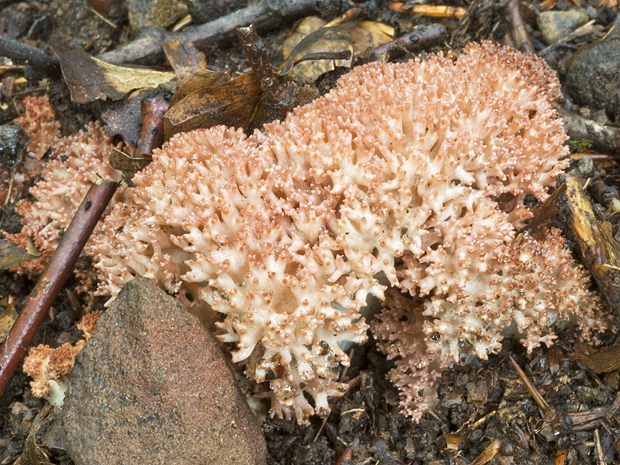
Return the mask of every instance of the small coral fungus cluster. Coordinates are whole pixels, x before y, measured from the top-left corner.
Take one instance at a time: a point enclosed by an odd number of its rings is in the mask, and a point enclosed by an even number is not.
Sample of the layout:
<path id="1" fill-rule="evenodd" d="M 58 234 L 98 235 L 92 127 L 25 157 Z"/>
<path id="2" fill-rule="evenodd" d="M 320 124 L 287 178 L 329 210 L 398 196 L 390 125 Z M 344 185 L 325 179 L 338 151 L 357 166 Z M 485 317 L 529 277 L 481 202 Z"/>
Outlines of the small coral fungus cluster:
<path id="1" fill-rule="evenodd" d="M 46 97 L 28 97 L 24 102 L 27 111 L 15 121 L 32 139 L 28 145 L 25 159 L 14 180 L 17 185 L 27 184 L 39 179 L 35 186 L 30 189 L 30 193 L 35 199 L 34 203 L 28 200 L 19 201 L 15 210 L 24 218 L 22 231 L 14 235 L 7 235 L 8 239 L 25 249 L 32 250 L 32 245 L 40 255 L 39 259 L 22 264 L 18 270 L 34 275 L 42 272 L 49 258 L 59 243 L 65 230 L 69 225 L 91 183 L 100 178 L 117 181 L 120 177 L 120 173 L 110 167 L 107 161 L 109 153 L 114 146 L 104 127 L 96 123 L 88 124 L 84 130 L 67 137 L 60 137 L 59 123 L 54 119 L 54 113 Z"/>
<path id="2" fill-rule="evenodd" d="M 470 354 L 484 358 L 500 349 L 504 328 L 522 336 L 527 349 L 552 342 L 554 327 L 573 319 L 586 334 L 603 326 L 599 300 L 588 291 L 588 277 L 571 257 L 557 231 L 549 231 L 545 240 L 516 236 L 516 230 L 532 215 L 523 202 L 528 195 L 544 201 L 566 163 L 565 134 L 553 106 L 561 91 L 554 73 L 537 57 L 487 43 L 469 45 L 458 58 L 441 54 L 403 64 L 374 63 L 355 68 L 328 94 L 246 138 L 243 131 L 220 127 L 180 134 L 154 153 L 153 162 L 134 178 L 135 187 L 127 189 L 87 248 L 99 272 L 99 293 L 113 296 L 135 275 L 148 276 L 192 307 L 210 307 L 223 317 L 217 324 L 219 340 L 233 344 L 232 360 L 242 364 L 248 377 L 271 388 L 260 394 L 271 399 L 271 413 L 307 422 L 309 415 L 329 413 L 328 398 L 344 394 L 347 385 L 339 381 L 337 366 L 350 363 L 343 349 L 345 342 L 364 343 L 369 328 L 360 312 L 371 294 L 386 302 L 372 327 L 382 350 L 397 363 L 390 377 L 402 391 L 403 411 L 417 419 L 427 409 L 440 371 Z"/>
<path id="3" fill-rule="evenodd" d="M 66 377 L 74 365 L 76 356 L 84 346 L 86 342 L 92 335 L 98 320 L 102 313 L 101 311 L 93 311 L 84 316 L 77 328 L 83 332 L 84 337 L 74 344 L 66 343 L 59 347 L 54 349 L 42 344 L 30 349 L 28 356 L 24 359 L 23 372 L 35 379 L 30 383 L 34 397 L 44 398 L 54 405 L 62 405 L 67 387 Z"/>

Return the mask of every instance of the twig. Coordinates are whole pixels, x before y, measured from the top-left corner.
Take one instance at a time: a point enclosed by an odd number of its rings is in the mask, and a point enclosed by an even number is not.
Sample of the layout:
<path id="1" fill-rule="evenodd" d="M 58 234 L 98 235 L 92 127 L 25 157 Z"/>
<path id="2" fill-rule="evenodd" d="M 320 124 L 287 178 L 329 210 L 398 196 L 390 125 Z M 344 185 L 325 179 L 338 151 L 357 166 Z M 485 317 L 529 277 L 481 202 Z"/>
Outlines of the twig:
<path id="1" fill-rule="evenodd" d="M 539 406 L 543 413 L 543 418 L 548 417 L 552 412 L 552 411 L 549 405 L 530 379 L 529 378 L 524 371 L 517 363 L 512 356 L 509 356 L 510 363 L 517 374 L 522 383 L 529 393 Z"/>
<path id="2" fill-rule="evenodd" d="M 169 107 L 169 103 L 160 92 L 150 98 L 144 100 L 141 104 L 142 127 L 137 148 L 137 155 L 151 155 L 154 148 L 160 148 L 164 140 L 164 115 Z"/>
<path id="3" fill-rule="evenodd" d="M 574 412 L 568 414 L 572 424 L 571 430 L 575 432 L 585 431 L 596 428 L 603 423 L 603 420 L 608 420 L 615 417 L 620 409 L 620 391 L 611 406 L 597 407 L 586 411 Z"/>
<path id="4" fill-rule="evenodd" d="M 342 465 L 342 463 L 346 460 L 350 460 L 352 456 L 352 449 L 348 446 L 343 453 L 341 455 L 336 462 L 336 465 Z"/>
<path id="5" fill-rule="evenodd" d="M 586 266 L 591 272 L 600 292 L 607 301 L 610 308 L 618 310 L 620 302 L 620 271 L 615 269 L 620 265 L 620 246 L 613 236 L 613 229 L 609 221 L 597 217 L 590 201 L 584 191 L 584 181 L 575 169 L 566 176 L 566 193 L 560 200 L 559 205 L 565 216 L 577 246 Z"/>
<path id="6" fill-rule="evenodd" d="M 520 9 L 519 0 L 509 0 L 505 7 L 505 11 L 507 15 L 511 31 L 511 35 L 516 45 L 516 47 L 523 51 L 531 53 L 535 53 L 535 50 L 529 37 L 526 31 Z"/>
<path id="7" fill-rule="evenodd" d="M 237 36 L 244 50 L 246 56 L 252 68 L 255 78 L 261 89 L 262 107 L 265 110 L 267 118 L 277 120 L 283 119 L 293 106 L 294 96 L 289 87 L 283 85 L 280 77 L 274 70 L 271 64 L 267 53 L 267 49 L 263 42 L 258 35 L 253 24 L 247 27 L 239 26 L 236 28 Z"/>
<path id="8" fill-rule="evenodd" d="M 603 454 L 598 428 L 597 427 L 594 431 L 595 447 L 596 447 L 598 462 L 599 460 L 599 465 L 605 465 L 606 461 Z"/>
<path id="9" fill-rule="evenodd" d="M 561 45 L 566 45 L 566 43 L 571 41 L 579 37 L 592 33 L 595 29 L 595 20 L 588 21 L 589 22 L 568 34 L 557 41 L 553 44 L 540 51 L 538 54 L 539 56 L 543 57 L 551 51 Z"/>
<path id="10" fill-rule="evenodd" d="M 415 52 L 429 48 L 442 42 L 445 38 L 446 34 L 446 30 L 444 26 L 440 24 L 432 24 L 430 25 L 424 25 L 415 27 L 412 31 L 392 41 L 374 48 L 374 53 L 379 56 L 384 56 L 403 49 L 411 52 Z"/>
<path id="11" fill-rule="evenodd" d="M 13 326 L 0 354 L 0 396 L 6 386 L 13 372 L 20 362 L 33 339 L 39 327 L 44 320 L 54 300 L 72 271 L 75 263 L 98 221 L 118 187 L 117 183 L 100 180 L 91 186 L 46 268 L 29 297 L 27 302 Z"/>
<path id="12" fill-rule="evenodd" d="M 615 156 L 617 160 L 620 155 L 620 129 L 610 126 L 605 126 L 588 119 L 582 117 L 575 113 L 564 108 L 560 108 L 559 113 L 564 123 L 565 130 L 572 140 L 578 140 L 585 139 L 592 140 L 594 146 L 600 151 Z"/>
<path id="13" fill-rule="evenodd" d="M 313 10 L 314 0 L 263 0 L 254 4 L 208 23 L 188 28 L 182 32 L 171 32 L 156 28 L 146 29 L 144 33 L 128 44 L 115 50 L 103 53 L 97 58 L 110 63 L 129 63 L 152 64 L 162 62 L 164 58 L 163 45 L 172 40 L 177 40 L 181 43 L 192 43 L 198 48 L 229 42 L 235 37 L 235 30 L 238 25 L 248 25 L 252 23 L 259 29 L 264 29 L 278 24 L 284 20 L 292 20 L 308 14 Z"/>
<path id="14" fill-rule="evenodd" d="M 40 49 L 31 46 L 3 35 L 0 35 L 0 55 L 8 58 L 19 63 L 28 63 L 38 73 L 46 77 L 60 73 L 60 64 L 59 60 L 56 56 L 48 55 Z"/>

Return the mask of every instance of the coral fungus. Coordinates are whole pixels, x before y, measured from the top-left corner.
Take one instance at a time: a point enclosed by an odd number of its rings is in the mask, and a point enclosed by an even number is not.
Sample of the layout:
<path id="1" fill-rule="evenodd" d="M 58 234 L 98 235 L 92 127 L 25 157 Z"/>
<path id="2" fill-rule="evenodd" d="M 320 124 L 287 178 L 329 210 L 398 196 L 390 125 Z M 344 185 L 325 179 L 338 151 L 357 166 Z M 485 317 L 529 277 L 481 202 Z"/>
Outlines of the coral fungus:
<path id="1" fill-rule="evenodd" d="M 19 234 L 7 235 L 7 239 L 24 248 L 34 245 L 41 256 L 38 260 L 26 262 L 18 267 L 18 271 L 35 275 L 41 272 L 60 241 L 65 229 L 67 228 L 92 182 L 100 178 L 108 180 L 119 180 L 120 173 L 110 167 L 107 160 L 110 152 L 114 146 L 104 127 L 96 123 L 88 124 L 85 129 L 74 135 L 63 137 L 59 137 L 59 124 L 53 120 L 54 114 L 46 98 L 42 97 L 25 101 L 27 111 L 16 120 L 33 139 L 28 146 L 28 156 L 21 171 L 24 182 L 41 177 L 42 179 L 29 191 L 36 201 L 26 199 L 19 201 L 15 209 L 23 218 L 23 229 Z M 41 160 L 44 153 L 48 153 L 48 160 Z"/>
<path id="2" fill-rule="evenodd" d="M 103 313 L 100 311 L 93 311 L 84 316 L 82 320 L 76 327 L 84 333 L 84 338 L 78 340 L 75 344 L 67 343 L 53 349 L 47 345 L 40 344 L 36 347 L 32 347 L 24 360 L 23 369 L 26 374 L 35 379 L 30 383 L 33 396 L 46 399 L 51 403 L 58 406 L 62 406 L 67 386 L 66 378 L 75 362 L 75 358 L 86 342 L 92 335 L 98 320 Z"/>
<path id="3" fill-rule="evenodd" d="M 527 194 L 544 201 L 566 163 L 565 135 L 552 103 L 560 94 L 557 78 L 541 59 L 487 43 L 469 45 L 458 58 L 440 54 L 402 64 L 373 63 L 352 69 L 331 92 L 247 138 L 242 131 L 219 127 L 179 134 L 154 153 L 152 164 L 134 178 L 135 186 L 126 191 L 124 201 L 117 204 L 89 248 L 101 276 L 100 293 L 113 295 L 136 274 L 149 277 L 193 306 L 204 302 L 224 317 L 218 324 L 220 341 L 234 343 L 233 361 L 243 363 L 248 378 L 270 384 L 271 413 L 305 422 L 310 414 L 328 414 L 328 397 L 342 394 L 348 386 L 340 382 L 335 367 L 349 363 L 343 342 L 365 342 L 368 326 L 359 313 L 371 294 L 383 299 L 386 286 L 413 296 L 417 306 L 391 305 L 374 329 L 386 353 L 403 357 L 393 379 L 402 386 L 411 377 L 418 387 L 432 387 L 438 371 L 468 353 L 484 357 L 500 348 L 500 329 L 514 324 L 528 347 L 551 342 L 554 322 L 574 316 L 586 330 L 597 326 L 593 312 L 599 302 L 588 294 L 586 276 L 574 263 L 554 231 L 541 243 L 528 238 L 514 248 L 515 231 L 531 214 L 523 204 Z M 408 413 L 418 417 L 426 400 L 406 393 L 418 406 L 405 405 Z"/>

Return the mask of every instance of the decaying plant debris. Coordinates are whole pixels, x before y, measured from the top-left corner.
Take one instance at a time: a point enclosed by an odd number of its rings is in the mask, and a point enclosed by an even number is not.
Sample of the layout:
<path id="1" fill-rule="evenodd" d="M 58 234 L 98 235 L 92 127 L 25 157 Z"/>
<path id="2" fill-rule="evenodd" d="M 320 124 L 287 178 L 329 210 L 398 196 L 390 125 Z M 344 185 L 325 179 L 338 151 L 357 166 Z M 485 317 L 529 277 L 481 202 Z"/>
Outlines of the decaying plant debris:
<path id="1" fill-rule="evenodd" d="M 95 58 L 85 52 L 56 46 L 54 55 L 0 38 L 0 55 L 7 54 L 15 61 L 3 74 L 0 119 L 10 121 L 21 111 L 12 104 L 25 95 L 42 95 L 48 83 L 50 96 L 65 127 L 101 119 L 127 145 L 113 154 L 114 164 L 131 184 L 131 175 L 150 161 L 149 152 L 162 141 L 153 134 L 169 138 L 176 133 L 219 124 L 236 125 L 249 131 L 271 120 L 283 118 L 292 107 L 312 100 L 333 86 L 334 79 L 354 65 L 374 60 L 404 60 L 416 55 L 450 49 L 457 52 L 473 40 L 498 39 L 525 50 L 538 51 L 564 75 L 575 50 L 605 38 L 617 19 L 618 3 L 614 0 L 570 2 L 480 1 L 428 5 L 398 4 L 382 1 L 332 6 L 321 11 L 323 18 L 310 18 L 317 2 L 286 0 L 276 13 L 271 2 L 260 1 L 227 16 L 177 32 L 150 30 Z M 325 421 L 315 418 L 309 427 L 277 419 L 264 419 L 263 426 L 270 453 L 269 464 L 516 464 L 611 464 L 620 460 L 620 351 L 613 331 L 600 334 L 598 347 L 587 346 L 565 330 L 553 347 L 526 353 L 520 345 L 507 343 L 499 354 L 445 371 L 438 384 L 439 404 L 416 425 L 398 412 L 398 393 L 385 378 L 390 366 L 371 343 L 350 349 L 351 366 L 340 373 L 340 381 L 351 383 L 350 391 L 332 406 L 332 413 Z M 531 204 L 537 213 L 523 231 L 538 232 L 549 226 L 561 227 L 610 308 L 620 309 L 620 212 L 618 156 L 620 148 L 617 125 L 594 112 L 567 106 L 560 109 L 573 151 L 571 169 L 559 181 L 554 194 L 544 205 Z M 30 395 L 25 377 L 19 369 L 9 382 L 0 401 L 0 463 L 68 463 L 54 409 Z M 74 326 L 87 309 L 101 306 L 76 292 L 77 280 L 70 278 L 33 343 L 75 342 L 78 336 Z M 541 42 L 536 19 L 544 9 L 571 10 L 586 7 L 595 23 L 549 47 Z M 0 280 L 0 335 L 5 337 L 35 283 L 2 270 Z M 16 199 L 27 197 L 27 186 L 12 185 L 15 166 L 0 174 L 12 191 L 0 190 L 3 195 L 0 227 L 15 233 L 20 221 L 11 213 Z M 37 253 L 1 243 L 0 268 L 7 269 Z M 420 6 L 444 17 L 420 17 Z M 159 66 L 153 69 L 135 68 L 136 63 Z M 45 42 L 34 37 L 28 43 L 39 46 Z M 21 74 L 44 81 L 25 82 Z M 235 28 L 255 23 L 257 30 Z M 27 61 L 26 69 L 16 67 Z"/>

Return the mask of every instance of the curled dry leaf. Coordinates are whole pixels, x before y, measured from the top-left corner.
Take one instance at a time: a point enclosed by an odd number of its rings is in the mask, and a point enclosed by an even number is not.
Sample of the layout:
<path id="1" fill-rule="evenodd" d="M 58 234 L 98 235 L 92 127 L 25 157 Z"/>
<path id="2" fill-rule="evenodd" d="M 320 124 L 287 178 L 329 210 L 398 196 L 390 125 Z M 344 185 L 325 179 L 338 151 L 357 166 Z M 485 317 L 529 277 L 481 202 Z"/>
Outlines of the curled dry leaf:
<path id="1" fill-rule="evenodd" d="M 494 439 L 485 449 L 474 461 L 471 465 L 483 465 L 491 461 L 496 455 L 500 448 L 500 443 L 498 439 Z"/>
<path id="2" fill-rule="evenodd" d="M 304 37 L 298 45 L 294 48 L 281 65 L 279 72 L 292 69 L 287 75 L 291 79 L 297 81 L 304 81 L 311 82 L 315 80 L 321 75 L 338 67 L 350 67 L 352 62 L 353 52 L 353 41 L 347 32 L 342 27 L 324 27 Z M 331 58 L 308 61 L 303 61 L 307 56 L 312 55 L 330 53 L 335 53 L 339 54 L 345 51 L 349 51 L 349 59 L 336 59 Z"/>
<path id="3" fill-rule="evenodd" d="M 109 135 L 120 135 L 126 143 L 135 146 L 138 142 L 141 125 L 141 102 L 152 93 L 152 89 L 142 89 L 130 93 L 123 101 L 114 102 L 101 114 L 101 118 L 106 124 Z"/>
<path id="4" fill-rule="evenodd" d="M 111 167 L 122 172 L 125 179 L 131 178 L 134 173 L 141 170 L 149 164 L 151 160 L 151 156 L 143 156 L 133 157 L 119 149 L 113 148 L 109 156 L 109 163 Z"/>
<path id="5" fill-rule="evenodd" d="M 26 250 L 18 247 L 13 243 L 5 240 L 0 240 L 0 269 L 10 269 L 20 264 L 31 260 L 37 257 L 28 253 Z"/>
<path id="6" fill-rule="evenodd" d="M 295 30 L 284 42 L 282 47 L 284 59 L 279 71 L 287 75 L 289 79 L 300 81 L 314 81 L 320 75 L 332 70 L 336 67 L 350 67 L 353 56 L 361 55 L 371 48 L 390 42 L 394 34 L 393 28 L 384 24 L 370 21 L 351 21 L 340 24 L 336 27 L 326 27 L 325 21 L 315 17 L 309 17 L 302 21 Z M 350 58 L 342 59 L 338 56 L 332 57 L 328 54 L 340 54 L 345 51 L 350 51 Z M 326 59 L 320 56 L 327 55 Z"/>
<path id="7" fill-rule="evenodd" d="M 168 61 L 173 68 L 177 77 L 177 88 L 170 102 L 170 106 L 164 117 L 164 137 L 166 141 L 174 134 L 198 128 L 206 128 L 220 124 L 225 124 L 240 127 L 248 126 L 260 101 L 260 88 L 252 72 L 231 80 L 225 72 L 218 72 L 207 69 L 206 59 L 204 55 L 190 44 L 182 44 L 177 41 L 167 43 L 164 49 Z"/>
<path id="8" fill-rule="evenodd" d="M 260 87 L 252 73 L 248 73 L 226 82 L 212 87 L 207 87 L 193 92 L 171 106 L 165 116 L 164 131 L 166 140 L 176 133 L 185 132 L 199 128 L 207 128 L 221 124 L 236 127 L 247 127 L 252 120 L 257 107 L 260 101 Z"/>
<path id="9" fill-rule="evenodd" d="M 587 366 L 598 374 L 611 372 L 620 368 L 620 344 L 615 344 L 607 348 L 605 348 L 587 356 L 583 360 L 586 366 Z"/>
<path id="10" fill-rule="evenodd" d="M 73 102 L 85 104 L 96 100 L 109 98 L 113 100 L 120 100 L 132 91 L 139 89 L 154 88 L 171 81 L 175 78 L 175 74 L 170 72 L 164 72 L 143 68 L 136 68 L 113 65 L 97 59 L 80 50 L 70 50 L 55 46 L 54 50 L 60 61 L 63 75 L 69 87 Z"/>
<path id="11" fill-rule="evenodd" d="M 53 465 L 49 458 L 50 453 L 46 450 L 48 445 L 56 449 L 64 449 L 64 444 L 58 434 L 54 434 L 52 430 L 59 431 L 60 422 L 58 416 L 58 411 L 51 405 L 46 405 L 35 418 L 30 429 L 24 445 L 24 449 L 21 455 L 15 463 L 15 465 Z"/>
<path id="12" fill-rule="evenodd" d="M 0 343 L 4 342 L 10 331 L 14 323 L 17 318 L 18 314 L 14 306 L 11 302 L 10 298 L 5 298 L 0 301 Z"/>

